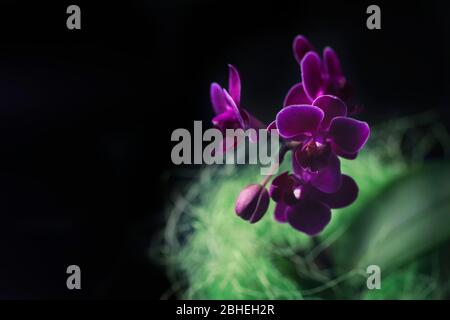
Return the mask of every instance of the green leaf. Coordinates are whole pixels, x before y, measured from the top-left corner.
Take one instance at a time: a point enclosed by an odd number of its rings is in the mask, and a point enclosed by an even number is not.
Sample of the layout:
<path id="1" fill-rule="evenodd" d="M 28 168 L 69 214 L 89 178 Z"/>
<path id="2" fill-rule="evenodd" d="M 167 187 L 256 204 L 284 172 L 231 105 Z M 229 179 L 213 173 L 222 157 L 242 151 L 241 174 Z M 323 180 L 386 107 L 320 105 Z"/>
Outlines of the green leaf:
<path id="1" fill-rule="evenodd" d="M 378 265 L 383 272 L 400 266 L 425 253 L 450 238 L 450 163 L 435 163 L 434 164 L 420 167 L 389 185 L 376 199 L 372 201 L 352 223 L 343 240 L 336 243 L 336 249 L 345 251 L 345 261 L 339 261 L 349 267 L 364 270 L 370 265 Z"/>

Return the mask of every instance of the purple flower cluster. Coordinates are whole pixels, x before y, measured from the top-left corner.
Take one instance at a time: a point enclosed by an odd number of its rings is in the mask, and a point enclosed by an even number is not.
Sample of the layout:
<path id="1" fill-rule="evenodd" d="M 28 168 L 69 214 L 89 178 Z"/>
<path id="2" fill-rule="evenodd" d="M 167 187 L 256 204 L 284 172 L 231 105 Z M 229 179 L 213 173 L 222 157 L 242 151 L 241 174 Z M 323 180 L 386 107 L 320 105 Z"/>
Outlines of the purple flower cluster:
<path id="1" fill-rule="evenodd" d="M 339 157 L 350 159 L 355 159 L 369 137 L 370 129 L 367 123 L 350 118 L 347 106 L 351 97 L 350 87 L 342 72 L 339 60 L 335 52 L 329 47 L 324 49 L 322 59 L 304 36 L 297 36 L 294 41 L 293 48 L 295 58 L 300 65 L 301 73 L 301 82 L 292 87 L 285 98 L 283 108 L 278 113 L 275 120 L 266 128 L 269 130 L 276 129 L 282 140 L 282 149 L 292 152 L 292 173 L 285 172 L 274 178 L 268 192 L 265 187 L 267 178 L 260 184 L 252 184 L 243 189 L 239 195 L 236 204 L 236 213 L 242 218 L 252 223 L 259 221 L 268 209 L 269 197 L 276 202 L 274 219 L 281 223 L 288 223 L 294 228 L 311 236 L 320 233 L 331 220 L 331 209 L 345 207 L 354 202 L 358 194 L 358 187 L 352 178 L 341 173 Z M 222 131 L 230 128 L 235 129 L 261 128 L 262 124 L 247 111 L 240 107 L 240 93 L 241 85 L 239 75 L 236 69 L 230 65 L 229 86 L 228 91 L 214 82 L 211 86 L 211 97 L 216 116 L 213 120 L 213 124 Z"/>

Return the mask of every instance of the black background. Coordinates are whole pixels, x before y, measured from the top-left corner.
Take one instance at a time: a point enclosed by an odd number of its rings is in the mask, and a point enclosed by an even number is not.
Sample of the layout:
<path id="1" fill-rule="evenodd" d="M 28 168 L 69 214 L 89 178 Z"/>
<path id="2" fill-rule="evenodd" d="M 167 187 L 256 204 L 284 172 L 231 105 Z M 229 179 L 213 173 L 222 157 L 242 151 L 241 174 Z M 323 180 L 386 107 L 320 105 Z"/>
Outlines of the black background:
<path id="1" fill-rule="evenodd" d="M 435 109 L 446 122 L 449 118 L 450 25 L 446 1 L 376 1 L 382 12 L 382 30 L 369 31 L 366 27 L 366 8 L 373 2 L 357 1 L 200 1 L 165 1 L 159 0 L 116 3 L 86 1 L 49 3 L 41 2 L 3 1 L 0 5 L 0 298 L 159 298 L 169 287 L 163 268 L 149 259 L 148 247 L 164 223 L 163 208 L 177 180 L 170 160 L 171 132 L 178 127 L 192 128 L 193 120 L 210 121 L 209 85 L 212 80 L 226 84 L 228 63 L 234 64 L 240 71 L 243 83 L 243 105 L 267 123 L 273 118 L 290 86 L 299 81 L 299 69 L 291 53 L 291 43 L 296 34 L 304 34 L 319 48 L 329 44 L 339 53 L 346 76 L 356 86 L 357 100 L 365 106 L 361 117 L 372 125 L 397 116 Z M 71 264 L 81 265 L 82 273 L 82 291 L 66 290 L 66 267 Z M 82 30 L 66 29 L 66 7 L 77 3 L 81 8 Z"/>

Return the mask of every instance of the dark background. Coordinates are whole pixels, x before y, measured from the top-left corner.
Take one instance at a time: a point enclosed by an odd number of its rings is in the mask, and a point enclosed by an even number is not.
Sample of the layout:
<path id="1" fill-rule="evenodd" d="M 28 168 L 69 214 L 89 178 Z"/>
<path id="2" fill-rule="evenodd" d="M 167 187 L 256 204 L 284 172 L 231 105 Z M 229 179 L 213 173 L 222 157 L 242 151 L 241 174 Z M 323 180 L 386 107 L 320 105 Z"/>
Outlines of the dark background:
<path id="1" fill-rule="evenodd" d="M 365 106 L 360 117 L 372 124 L 398 116 L 434 109 L 446 122 L 449 118 L 450 25 L 446 1 L 376 1 L 382 12 L 382 30 L 369 31 L 366 27 L 366 8 L 373 2 L 359 1 L 225 1 L 164 1 L 160 0 L 117 3 L 81 1 L 52 4 L 4 1 L 0 4 L 0 299 L 47 298 L 158 298 L 170 287 L 163 268 L 149 259 L 149 247 L 164 223 L 164 206 L 178 179 L 170 160 L 171 134 L 176 127 L 192 128 L 194 120 L 210 121 L 209 85 L 212 80 L 226 84 L 228 63 L 234 64 L 240 71 L 243 83 L 243 105 L 267 123 L 273 118 L 289 88 L 300 79 L 299 69 L 291 53 L 291 43 L 296 34 L 304 34 L 319 48 L 329 44 L 338 52 L 347 78 L 356 86 L 357 100 Z M 82 291 L 66 290 L 66 267 L 72 264 L 80 265 L 82 272 Z M 66 7 L 74 3 L 81 7 L 82 30 L 66 29 Z"/>

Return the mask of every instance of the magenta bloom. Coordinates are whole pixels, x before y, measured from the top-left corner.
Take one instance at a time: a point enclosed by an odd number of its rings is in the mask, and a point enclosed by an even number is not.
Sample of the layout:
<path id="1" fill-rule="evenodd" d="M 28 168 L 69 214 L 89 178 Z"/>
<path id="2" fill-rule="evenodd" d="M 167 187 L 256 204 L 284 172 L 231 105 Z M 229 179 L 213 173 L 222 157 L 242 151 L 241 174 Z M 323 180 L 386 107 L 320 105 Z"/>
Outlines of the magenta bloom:
<path id="1" fill-rule="evenodd" d="M 287 222 L 296 229 L 309 235 L 314 235 L 320 232 L 329 222 L 331 218 L 331 209 L 343 207 L 350 204 L 356 199 L 358 192 L 357 186 L 353 179 L 348 176 L 341 174 L 339 156 L 349 159 L 354 159 L 366 143 L 370 133 L 369 127 L 366 123 L 347 117 L 347 108 L 344 102 L 336 96 L 323 95 L 316 98 L 312 104 L 291 105 L 284 108 L 277 114 L 275 122 L 271 127 L 276 127 L 281 137 L 287 140 L 292 147 L 293 156 L 292 161 L 294 174 L 283 173 L 273 180 L 270 190 L 270 196 L 277 204 L 275 210 L 275 219 L 279 222 Z"/>
<path id="2" fill-rule="evenodd" d="M 228 91 L 216 83 L 212 83 L 210 89 L 211 102 L 216 115 L 212 120 L 213 125 L 224 133 L 226 129 L 241 129 L 245 130 L 251 128 L 258 129 L 263 127 L 262 123 L 240 106 L 241 88 L 241 83 L 239 74 L 236 68 L 229 64 L 229 82 Z"/>
<path id="3" fill-rule="evenodd" d="M 285 99 L 284 106 L 296 104 L 310 104 L 319 96 L 328 94 L 337 96 L 347 102 L 351 96 L 351 89 L 349 84 L 342 72 L 339 59 L 332 48 L 326 47 L 323 51 L 323 61 L 310 43 L 304 36 L 299 35 L 295 39 L 293 45 L 294 56 L 301 67 L 301 76 L 302 82 L 295 85 L 290 89 Z"/>
<path id="4" fill-rule="evenodd" d="M 293 150 L 293 167 L 294 173 L 320 190 L 327 193 L 333 193 L 339 189 L 341 182 L 340 162 L 337 156 L 354 159 L 369 137 L 370 130 L 367 123 L 346 117 L 347 110 L 345 104 L 337 97 L 326 95 L 317 98 L 312 105 L 294 105 L 283 108 L 276 116 L 276 126 L 281 137 L 293 141 L 298 142 L 298 146 Z"/>
<path id="5" fill-rule="evenodd" d="M 298 176 L 284 172 L 274 179 L 269 190 L 270 196 L 276 203 L 275 212 L 275 218 L 278 222 L 283 223 L 287 222 L 294 228 L 311 236 L 313 236 L 321 232 L 330 221 L 331 217 L 331 209 L 336 208 L 341 208 L 350 205 L 357 198 L 358 192 L 358 188 L 353 179 L 345 175 L 342 176 L 342 182 L 339 189 L 332 193 L 324 193 L 319 190 Z"/>

